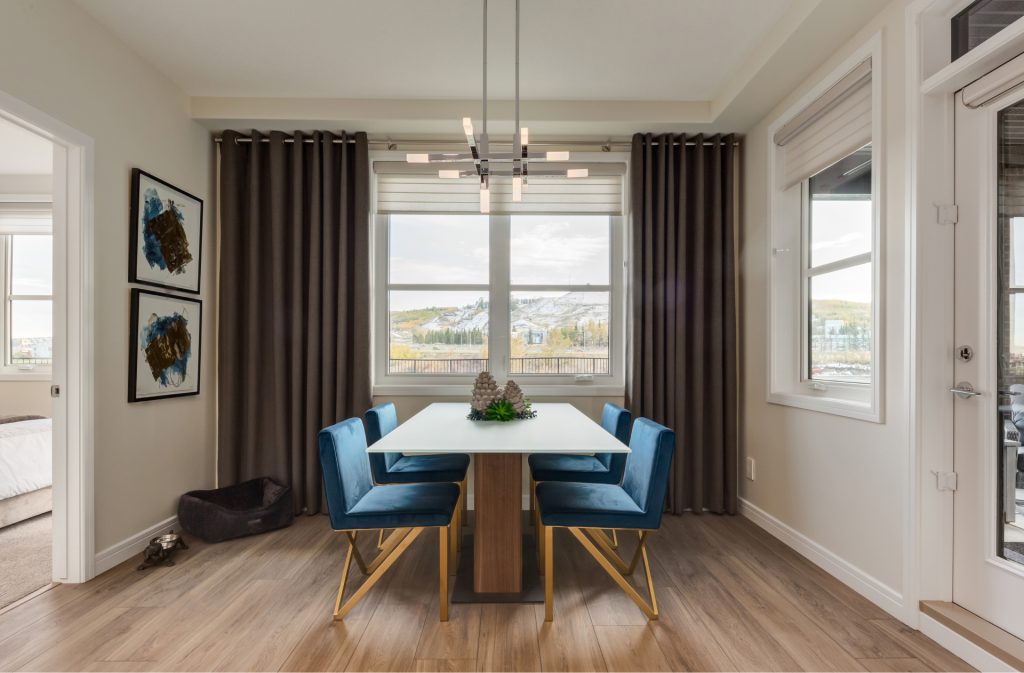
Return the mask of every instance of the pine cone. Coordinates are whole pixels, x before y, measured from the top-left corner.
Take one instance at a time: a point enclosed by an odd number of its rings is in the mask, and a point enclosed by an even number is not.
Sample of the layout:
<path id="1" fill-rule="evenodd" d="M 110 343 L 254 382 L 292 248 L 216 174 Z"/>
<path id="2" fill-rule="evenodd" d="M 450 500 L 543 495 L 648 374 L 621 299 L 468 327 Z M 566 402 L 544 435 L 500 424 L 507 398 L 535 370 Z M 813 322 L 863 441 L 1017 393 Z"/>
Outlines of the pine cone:
<path id="1" fill-rule="evenodd" d="M 471 405 L 473 409 L 482 412 L 486 410 L 498 397 L 498 386 L 492 375 L 487 371 L 483 371 L 478 376 L 475 381 L 472 393 L 472 400 Z"/>
<path id="2" fill-rule="evenodd" d="M 523 391 L 518 384 L 511 380 L 506 383 L 503 393 L 504 399 L 510 403 L 515 409 L 517 414 L 523 414 L 526 410 L 526 403 Z"/>

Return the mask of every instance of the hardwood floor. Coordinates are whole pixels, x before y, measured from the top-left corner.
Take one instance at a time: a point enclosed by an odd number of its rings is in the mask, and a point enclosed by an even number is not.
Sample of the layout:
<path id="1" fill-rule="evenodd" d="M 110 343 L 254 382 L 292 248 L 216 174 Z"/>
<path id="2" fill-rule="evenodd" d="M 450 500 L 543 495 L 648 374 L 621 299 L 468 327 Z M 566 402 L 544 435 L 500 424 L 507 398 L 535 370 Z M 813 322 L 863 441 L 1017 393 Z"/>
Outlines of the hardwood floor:
<path id="1" fill-rule="evenodd" d="M 208 670 L 385 671 L 846 670 L 889 671 L 970 670 L 969 665 L 894 619 L 743 518 L 691 515 L 665 518 L 662 530 L 648 543 L 662 619 L 650 623 L 564 530 L 555 531 L 555 621 L 545 624 L 542 605 L 452 605 L 450 623 L 437 622 L 435 535 L 424 534 L 344 622 L 333 623 L 330 614 L 343 556 L 343 537 L 330 532 L 326 517 L 303 517 L 281 532 L 214 545 L 195 542 L 174 567 L 135 572 L 136 560 L 125 563 L 87 584 L 59 586 L 0 615 L 0 670 Z M 376 536 L 361 535 L 361 548 L 370 555 Z M 632 551 L 632 537 L 621 535 L 624 553 Z"/>

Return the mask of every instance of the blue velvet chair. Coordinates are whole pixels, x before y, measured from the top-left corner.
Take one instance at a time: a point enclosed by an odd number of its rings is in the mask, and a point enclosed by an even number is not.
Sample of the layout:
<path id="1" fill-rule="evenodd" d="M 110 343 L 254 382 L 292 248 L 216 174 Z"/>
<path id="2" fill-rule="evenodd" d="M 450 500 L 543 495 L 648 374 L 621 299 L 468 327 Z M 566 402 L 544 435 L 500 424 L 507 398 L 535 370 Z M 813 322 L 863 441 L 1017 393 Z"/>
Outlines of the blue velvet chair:
<path id="1" fill-rule="evenodd" d="M 345 533 L 349 543 L 333 614 L 335 620 L 340 620 L 357 604 L 406 550 L 425 528 L 437 528 L 439 532 L 440 621 L 448 621 L 448 577 L 454 558 L 450 548 L 455 537 L 450 530 L 460 498 L 460 489 L 456 483 L 402 484 L 384 487 L 374 486 L 367 456 L 366 434 L 361 419 L 352 418 L 324 429 L 318 434 L 319 452 L 331 525 L 334 530 Z M 382 551 L 373 561 L 366 563 L 358 551 L 355 538 L 360 530 L 397 529 L 388 539 Z M 367 578 L 348 600 L 343 602 L 345 587 L 353 557 Z"/>
<path id="2" fill-rule="evenodd" d="M 617 484 L 621 482 L 626 461 L 626 453 L 599 453 L 594 455 L 548 454 L 533 454 L 528 457 L 532 480 L 536 482 L 553 481 Z M 631 415 L 629 411 L 615 404 L 608 403 L 603 407 L 601 426 L 625 445 L 629 442 Z"/>
<path id="3" fill-rule="evenodd" d="M 628 453 L 599 453 L 592 455 L 555 454 L 533 454 L 528 457 L 530 476 L 531 513 L 536 525 L 536 512 L 534 502 L 535 484 L 546 481 L 615 484 L 621 483 Z M 602 427 L 624 444 L 628 444 L 632 417 L 629 411 L 618 405 L 606 403 L 603 408 L 601 422 Z M 617 533 L 612 530 L 612 547 L 617 548 L 618 544 Z"/>
<path id="4" fill-rule="evenodd" d="M 538 538 L 542 549 L 545 580 L 545 620 L 551 622 L 553 610 L 553 528 L 566 527 L 613 579 L 651 620 L 658 619 L 658 609 L 646 549 L 649 532 L 659 529 L 667 493 L 669 476 L 675 447 L 674 431 L 643 417 L 634 424 L 630 441 L 631 449 L 621 485 L 571 482 L 542 482 L 536 486 L 536 500 L 540 525 Z M 630 563 L 626 563 L 614 550 L 601 529 L 636 530 L 640 541 Z M 642 558 L 651 602 L 649 606 L 625 577 L 632 574 Z"/>
<path id="5" fill-rule="evenodd" d="M 457 530 L 463 521 L 463 511 L 466 505 L 466 482 L 470 456 L 466 454 L 449 454 L 404 456 L 399 452 L 369 454 L 371 467 L 375 484 L 386 484 L 451 482 L 458 483 L 463 495 L 462 507 L 457 515 Z M 395 404 L 389 402 L 372 408 L 365 413 L 368 444 L 371 446 L 399 426 Z M 383 545 L 383 528 L 378 539 L 378 549 Z"/>
<path id="6" fill-rule="evenodd" d="M 405 456 L 398 452 L 370 454 L 370 462 L 375 482 L 379 484 L 438 482 L 461 482 L 465 480 L 470 460 L 469 454 L 448 454 Z M 372 408 L 365 414 L 368 444 L 371 446 L 398 426 L 397 414 L 394 404 L 389 402 Z"/>

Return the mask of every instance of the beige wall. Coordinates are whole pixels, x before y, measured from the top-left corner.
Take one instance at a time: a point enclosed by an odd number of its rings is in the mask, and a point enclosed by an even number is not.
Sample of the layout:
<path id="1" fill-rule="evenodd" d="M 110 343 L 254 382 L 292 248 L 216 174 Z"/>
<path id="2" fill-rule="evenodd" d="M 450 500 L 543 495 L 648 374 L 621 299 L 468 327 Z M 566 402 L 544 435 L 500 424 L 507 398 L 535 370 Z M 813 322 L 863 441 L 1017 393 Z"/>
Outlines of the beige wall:
<path id="1" fill-rule="evenodd" d="M 746 455 L 756 459 L 756 482 L 741 477 L 741 497 L 877 581 L 900 593 L 903 575 L 904 518 L 909 444 L 907 424 L 904 315 L 906 222 L 905 217 L 904 82 L 904 0 L 895 0 L 854 39 L 835 50 L 834 56 L 753 129 L 745 139 L 745 160 L 741 278 L 742 298 L 741 466 Z M 767 403 L 767 340 L 768 187 L 767 183 L 768 125 L 880 29 L 883 33 L 883 146 L 884 156 L 883 237 L 884 271 L 885 423 L 879 424 Z"/>
<path id="2" fill-rule="evenodd" d="M 137 56 L 73 3 L 62 0 L 4 0 L 0 5 L 0 89 L 92 137 L 95 142 L 94 216 L 95 228 L 95 545 L 97 553 L 174 514 L 178 496 L 186 490 L 213 486 L 214 475 L 214 365 L 215 361 L 214 222 L 215 205 L 212 199 L 212 144 L 208 133 L 188 116 L 186 97 L 171 82 Z M 129 286 L 127 280 L 130 170 L 137 165 L 205 200 L 203 266 L 203 319 L 202 395 L 180 399 L 126 404 L 129 323 Z"/>
<path id="3" fill-rule="evenodd" d="M 52 416 L 52 405 L 50 395 L 50 381 L 0 381 L 0 416 L 19 415 L 30 415 Z"/>

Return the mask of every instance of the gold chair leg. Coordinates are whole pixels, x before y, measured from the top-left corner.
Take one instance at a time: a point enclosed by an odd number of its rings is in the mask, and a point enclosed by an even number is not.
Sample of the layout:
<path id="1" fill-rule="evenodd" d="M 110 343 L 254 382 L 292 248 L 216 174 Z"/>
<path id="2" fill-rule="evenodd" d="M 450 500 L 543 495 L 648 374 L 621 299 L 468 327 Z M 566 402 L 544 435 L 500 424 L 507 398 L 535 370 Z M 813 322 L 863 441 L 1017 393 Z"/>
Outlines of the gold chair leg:
<path id="1" fill-rule="evenodd" d="M 361 571 L 364 575 L 369 573 L 368 572 L 367 566 L 363 558 L 356 545 L 356 536 L 358 531 L 345 532 L 350 544 L 350 552 L 354 557 Z"/>
<path id="2" fill-rule="evenodd" d="M 342 600 L 355 548 L 355 539 L 356 533 L 348 533 L 349 546 L 343 566 L 343 571 L 336 600 L 334 607 L 333 614 L 337 617 Z"/>
<path id="3" fill-rule="evenodd" d="M 649 592 L 652 598 L 651 605 L 648 605 L 636 590 L 617 569 L 605 554 L 600 551 L 581 528 L 569 527 L 570 531 L 613 580 L 645 614 L 651 620 L 657 620 L 659 615 L 656 600 L 654 600 L 654 589 L 645 548 L 646 536 L 642 536 L 639 552 L 644 562 Z"/>
<path id="4" fill-rule="evenodd" d="M 630 563 L 626 573 L 628 575 L 632 575 L 639 559 L 642 555 L 645 560 L 645 565 L 647 564 L 645 544 L 649 531 L 638 531 L 639 539 L 638 546 Z M 648 584 L 651 584 L 649 577 L 649 569 L 648 572 Z"/>
<path id="5" fill-rule="evenodd" d="M 651 603 L 651 608 L 654 615 L 653 619 L 657 619 L 659 615 L 658 607 L 652 579 L 648 557 L 643 539 L 642 538 L 640 546 L 645 572 Z"/>
<path id="6" fill-rule="evenodd" d="M 617 533 L 616 529 L 611 529 L 611 547 L 613 550 L 617 550 L 619 545 L 617 538 Z"/>
<path id="7" fill-rule="evenodd" d="M 366 572 L 373 573 L 376 569 L 388 556 L 412 531 L 417 529 L 403 528 L 401 529 L 395 529 L 393 533 L 385 540 L 382 550 L 374 560 L 367 565 Z"/>
<path id="8" fill-rule="evenodd" d="M 456 575 L 458 553 L 459 546 L 458 542 L 460 527 L 459 521 L 457 516 L 453 516 L 453 520 L 450 526 L 446 528 L 448 540 L 448 554 L 447 571 L 449 575 L 454 576 Z"/>
<path id="9" fill-rule="evenodd" d="M 334 610 L 333 616 L 336 621 L 344 618 L 358 603 L 407 549 L 424 529 L 419 527 L 410 529 L 399 529 L 406 532 L 393 548 L 383 553 L 368 566 L 373 569 L 368 577 L 347 601 L 342 602 L 344 587 L 348 572 L 348 568 L 355 546 L 353 542 L 355 535 L 349 536 L 350 546 L 350 553 L 346 558 L 346 563 Z M 387 541 L 385 548 L 396 538 L 394 534 Z"/>
<path id="10" fill-rule="evenodd" d="M 450 532 L 448 526 L 440 526 L 439 531 L 439 619 L 442 622 L 448 622 L 448 586 L 449 564 L 449 542 Z"/>
<path id="11" fill-rule="evenodd" d="M 462 512 L 463 516 L 460 520 L 462 526 L 468 526 L 468 475 L 462 482 L 462 492 L 464 497 L 462 505 Z"/>
<path id="12" fill-rule="evenodd" d="M 384 529 L 380 529 L 379 532 L 377 544 L 377 549 L 378 551 L 383 549 L 384 533 Z"/>
<path id="13" fill-rule="evenodd" d="M 534 522 L 534 534 L 537 558 L 538 570 L 542 577 L 545 573 L 544 561 L 545 545 L 544 532 L 546 528 L 539 517 L 539 509 Z"/>
<path id="14" fill-rule="evenodd" d="M 545 621 L 549 622 L 553 620 L 553 527 L 549 526 L 543 526 L 544 548 L 545 548 L 544 557 L 545 616 Z"/>
<path id="15" fill-rule="evenodd" d="M 611 542 L 601 529 L 582 529 L 596 544 L 599 549 L 616 568 L 621 574 L 629 574 L 629 566 L 621 558 L 614 549 Z"/>

